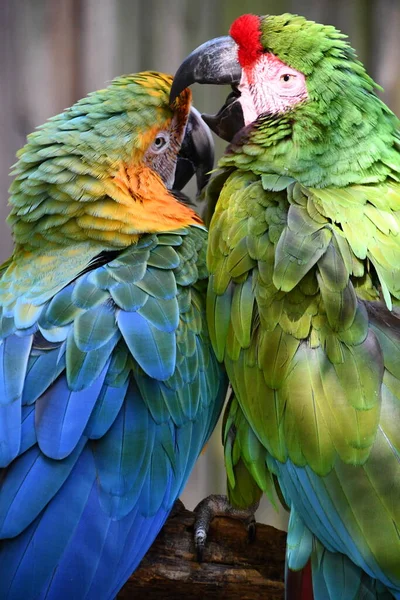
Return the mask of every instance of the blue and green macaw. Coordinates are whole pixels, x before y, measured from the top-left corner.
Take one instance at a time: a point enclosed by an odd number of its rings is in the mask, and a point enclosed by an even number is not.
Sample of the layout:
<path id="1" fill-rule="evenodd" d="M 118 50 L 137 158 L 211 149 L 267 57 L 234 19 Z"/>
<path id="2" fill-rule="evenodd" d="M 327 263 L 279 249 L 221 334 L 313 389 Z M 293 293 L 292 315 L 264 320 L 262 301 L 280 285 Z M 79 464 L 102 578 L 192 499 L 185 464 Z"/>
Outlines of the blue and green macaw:
<path id="1" fill-rule="evenodd" d="M 0 326 L 0 597 L 4 600 L 112 599 L 141 560 L 169 514 L 218 418 L 225 392 L 224 377 L 210 345 L 205 318 L 207 232 L 196 212 L 182 202 L 182 194 L 173 190 L 175 180 L 181 188 L 196 168 L 200 187 L 213 162 L 211 137 L 192 108 L 189 89 L 169 105 L 171 77 L 153 71 L 115 79 L 108 88 L 91 94 L 29 135 L 27 145 L 19 152 L 11 190 L 11 224 L 15 245 L 12 257 L 1 267 L 0 294 L 1 317 Z"/>
<path id="2" fill-rule="evenodd" d="M 212 343 L 219 359 L 225 363 L 235 396 L 227 409 L 224 436 L 229 498 L 234 505 L 243 508 L 256 502 L 263 491 L 272 496 L 277 486 L 291 510 L 287 546 L 287 598 L 309 598 L 310 590 L 295 575 L 311 562 L 314 600 L 400 599 L 400 121 L 376 95 L 376 86 L 345 39 L 334 27 L 318 24 L 288 13 L 278 16 L 243 15 L 232 24 L 230 35 L 204 43 L 183 62 L 175 77 L 171 98 L 191 83 L 230 83 L 233 90 L 217 115 L 206 119 L 220 136 L 231 142 L 219 164 L 220 171 L 209 184 L 208 199 L 215 210 L 210 226 L 208 255 L 209 279 L 207 313 Z"/>

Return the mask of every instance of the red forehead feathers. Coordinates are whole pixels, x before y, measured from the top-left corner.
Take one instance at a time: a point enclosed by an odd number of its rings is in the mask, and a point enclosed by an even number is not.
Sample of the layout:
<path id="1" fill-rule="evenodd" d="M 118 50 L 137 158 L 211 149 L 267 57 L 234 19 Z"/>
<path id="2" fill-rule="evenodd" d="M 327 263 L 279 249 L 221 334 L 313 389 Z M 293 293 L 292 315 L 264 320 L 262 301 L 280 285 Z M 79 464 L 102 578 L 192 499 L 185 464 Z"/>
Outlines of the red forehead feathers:
<path id="1" fill-rule="evenodd" d="M 239 63 L 243 68 L 252 66 L 262 52 L 263 48 L 260 39 L 261 35 L 260 24 L 260 19 L 257 15 L 247 14 L 241 16 L 234 21 L 230 29 L 230 35 L 239 46 L 238 55 Z"/>

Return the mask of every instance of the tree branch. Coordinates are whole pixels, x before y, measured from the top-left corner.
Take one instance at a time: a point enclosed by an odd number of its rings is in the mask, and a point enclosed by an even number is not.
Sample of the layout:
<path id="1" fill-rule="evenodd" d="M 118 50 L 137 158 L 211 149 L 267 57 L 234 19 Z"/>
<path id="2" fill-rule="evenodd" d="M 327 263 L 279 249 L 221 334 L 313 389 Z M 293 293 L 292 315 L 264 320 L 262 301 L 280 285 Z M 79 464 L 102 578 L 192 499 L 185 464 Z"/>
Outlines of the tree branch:
<path id="1" fill-rule="evenodd" d="M 183 598 L 193 600 L 223 599 L 230 600 L 282 600 L 284 596 L 284 587 L 283 583 L 286 533 L 267 525 L 257 524 L 256 539 L 251 545 L 247 539 L 247 533 L 242 523 L 232 519 L 217 518 L 212 522 L 202 564 L 198 563 L 194 552 L 193 533 L 194 513 L 182 509 L 176 516 L 170 517 L 138 569 L 131 577 L 120 592 L 118 599 L 178 600 Z"/>

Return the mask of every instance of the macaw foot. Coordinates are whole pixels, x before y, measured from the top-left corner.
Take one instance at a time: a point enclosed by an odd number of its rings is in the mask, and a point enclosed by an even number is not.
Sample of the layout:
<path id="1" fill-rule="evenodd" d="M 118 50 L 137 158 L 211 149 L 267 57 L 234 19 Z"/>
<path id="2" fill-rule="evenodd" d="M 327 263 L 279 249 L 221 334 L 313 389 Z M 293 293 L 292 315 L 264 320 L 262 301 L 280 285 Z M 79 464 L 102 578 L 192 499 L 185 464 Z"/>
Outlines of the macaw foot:
<path id="1" fill-rule="evenodd" d="M 205 547 L 210 524 L 214 517 L 220 516 L 238 519 L 241 520 L 247 529 L 249 542 L 254 542 L 256 534 L 256 526 L 255 513 L 258 507 L 258 503 L 252 505 L 246 509 L 242 509 L 234 508 L 229 502 L 227 497 L 223 495 L 211 495 L 204 499 L 195 507 L 194 512 L 196 516 L 194 527 L 194 538 L 198 561 L 202 562 Z"/>

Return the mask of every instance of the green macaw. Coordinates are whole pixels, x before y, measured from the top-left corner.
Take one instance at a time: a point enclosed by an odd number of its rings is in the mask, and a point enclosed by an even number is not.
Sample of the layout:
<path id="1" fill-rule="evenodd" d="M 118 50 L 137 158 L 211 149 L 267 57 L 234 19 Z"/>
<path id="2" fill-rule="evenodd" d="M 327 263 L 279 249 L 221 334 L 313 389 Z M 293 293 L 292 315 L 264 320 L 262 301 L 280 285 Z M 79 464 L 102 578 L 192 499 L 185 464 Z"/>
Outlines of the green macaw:
<path id="1" fill-rule="evenodd" d="M 91 94 L 29 135 L 27 145 L 19 152 L 11 190 L 11 223 L 15 245 L 13 256 L 3 265 L 0 283 L 1 320 L 0 325 L 0 597 L 5 600 L 38 599 L 111 600 L 141 560 L 166 519 L 218 417 L 225 396 L 224 376 L 211 348 L 206 325 L 206 231 L 199 217 L 173 188 L 183 186 L 196 169 L 200 188 L 213 164 L 212 137 L 191 104 L 191 93 L 187 89 L 170 105 L 171 77 L 153 71 L 115 79 L 108 88 Z"/>
<path id="2" fill-rule="evenodd" d="M 315 600 L 400 598 L 400 143 L 399 120 L 376 95 L 376 87 L 344 37 L 334 27 L 317 24 L 297 15 L 276 16 L 243 15 L 232 24 L 230 35 L 204 43 L 184 61 L 175 76 L 171 98 L 190 83 L 231 83 L 232 91 L 216 117 L 205 117 L 214 130 L 231 142 L 219 164 L 220 170 L 209 185 L 208 198 L 215 210 L 210 227 L 208 255 L 209 280 L 207 312 L 212 344 L 220 361 L 224 361 L 235 395 L 227 410 L 224 437 L 229 499 L 240 509 L 258 501 L 262 491 L 273 497 L 276 485 L 290 509 L 287 549 L 287 598 L 311 598 L 307 580 L 294 576 L 311 562 L 313 590 Z"/>

